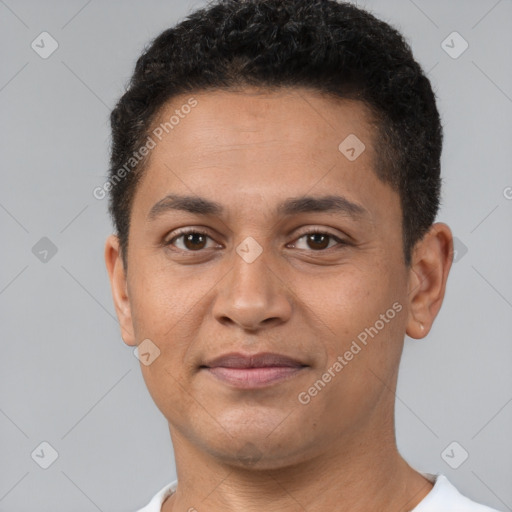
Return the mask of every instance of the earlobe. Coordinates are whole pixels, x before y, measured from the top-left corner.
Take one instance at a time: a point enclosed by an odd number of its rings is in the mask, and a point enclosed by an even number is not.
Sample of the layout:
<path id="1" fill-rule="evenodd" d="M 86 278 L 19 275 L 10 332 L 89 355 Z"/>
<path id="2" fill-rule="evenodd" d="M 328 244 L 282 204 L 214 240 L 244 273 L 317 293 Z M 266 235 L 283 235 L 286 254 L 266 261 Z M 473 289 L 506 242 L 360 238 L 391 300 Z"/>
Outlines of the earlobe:
<path id="1" fill-rule="evenodd" d="M 106 239 L 105 250 L 105 261 L 110 281 L 112 294 L 117 316 L 121 330 L 121 336 L 126 344 L 132 346 L 136 346 L 131 311 L 131 307 L 128 294 L 127 281 L 125 270 L 120 251 L 119 238 L 115 235 L 111 235 Z"/>
<path id="2" fill-rule="evenodd" d="M 453 257 L 453 237 L 450 229 L 445 223 L 435 223 L 420 241 L 416 245 L 414 249 L 409 277 L 409 287 L 408 294 L 409 312 L 406 333 L 410 337 L 416 339 L 424 338 L 430 330 L 443 302 L 447 280 Z"/>

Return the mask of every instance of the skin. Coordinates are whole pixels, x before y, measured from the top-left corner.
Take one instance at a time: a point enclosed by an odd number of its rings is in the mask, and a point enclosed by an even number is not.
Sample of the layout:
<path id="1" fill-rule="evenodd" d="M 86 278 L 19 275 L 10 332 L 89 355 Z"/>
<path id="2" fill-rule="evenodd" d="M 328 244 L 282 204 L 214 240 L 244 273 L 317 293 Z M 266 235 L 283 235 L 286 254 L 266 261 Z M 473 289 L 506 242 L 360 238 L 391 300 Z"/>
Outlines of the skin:
<path id="1" fill-rule="evenodd" d="M 452 233 L 445 223 L 436 223 L 414 249 L 411 267 L 406 267 L 402 251 L 401 211 L 398 193 L 375 177 L 373 147 L 375 127 L 363 103 L 330 98 L 306 89 L 249 90 L 202 92 L 192 95 L 199 103 L 151 152 L 147 170 L 136 191 L 131 215 L 127 273 L 124 268 L 115 235 L 108 237 L 104 251 L 116 310 L 125 343 L 133 347 L 149 337 L 161 353 L 150 365 L 140 367 L 151 396 L 167 420 L 174 448 L 179 485 L 176 492 L 164 502 L 162 511 L 305 511 L 411 511 L 431 489 L 433 485 L 406 463 L 396 448 L 394 418 L 395 389 L 405 334 L 415 339 L 426 337 L 441 306 L 453 255 Z M 281 353 L 301 360 L 309 366 L 288 380 L 260 389 L 241 390 L 229 386 L 198 367 L 207 360 L 229 352 L 267 352 Z M 296 397 L 311 387 L 366 328 L 372 326 L 396 301 L 403 307 L 306 406 Z M 306 195 L 318 197 L 331 194 L 342 195 L 369 211 L 359 220 L 341 212 L 306 212 L 290 216 L 276 214 L 276 206 L 286 198 Z M 169 193 L 199 196 L 222 203 L 226 212 L 219 216 L 168 210 L 152 222 L 146 220 L 151 207 Z M 349 161 L 337 148 L 349 134 L 355 134 L 367 147 L 355 161 Z M 208 237 L 187 245 L 182 237 L 165 246 L 182 226 L 207 230 Z M 248 236 L 257 241 L 263 252 L 250 264 L 235 251 Z M 342 246 L 330 237 L 328 249 L 304 235 L 314 227 L 350 243 Z M 190 96 L 174 97 L 161 112 L 161 120 L 167 120 Z"/>

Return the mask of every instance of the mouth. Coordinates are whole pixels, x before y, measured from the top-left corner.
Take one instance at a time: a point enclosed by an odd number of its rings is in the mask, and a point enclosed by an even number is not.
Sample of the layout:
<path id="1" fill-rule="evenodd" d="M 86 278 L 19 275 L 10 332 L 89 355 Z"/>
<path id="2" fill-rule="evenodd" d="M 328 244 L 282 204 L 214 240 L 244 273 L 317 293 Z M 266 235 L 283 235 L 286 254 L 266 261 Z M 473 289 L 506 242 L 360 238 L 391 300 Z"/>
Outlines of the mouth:
<path id="1" fill-rule="evenodd" d="M 251 355 L 246 355 L 238 353 L 230 353 L 219 357 L 208 362 L 204 365 L 200 366 L 200 369 L 207 372 L 218 380 L 226 384 L 243 389 L 260 388 L 288 380 L 296 376 L 309 366 L 297 360 L 284 355 L 273 353 L 262 353 Z"/>

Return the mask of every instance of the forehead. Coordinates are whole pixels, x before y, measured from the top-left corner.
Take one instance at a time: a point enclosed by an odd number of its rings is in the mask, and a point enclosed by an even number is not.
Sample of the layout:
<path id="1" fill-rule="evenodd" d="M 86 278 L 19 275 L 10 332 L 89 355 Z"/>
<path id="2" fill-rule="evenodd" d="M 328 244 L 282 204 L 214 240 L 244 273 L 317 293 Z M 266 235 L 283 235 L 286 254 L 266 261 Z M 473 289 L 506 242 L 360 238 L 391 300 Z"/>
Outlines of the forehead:
<path id="1" fill-rule="evenodd" d="M 331 193 L 337 190 L 356 202 L 368 204 L 370 210 L 389 209 L 391 203 L 399 203 L 393 192 L 377 178 L 373 170 L 375 165 L 374 140 L 377 127 L 364 103 L 353 100 L 342 100 L 306 89 L 293 89 L 274 90 L 246 89 L 239 91 L 211 91 L 175 97 L 162 108 L 149 132 L 156 144 L 150 153 L 148 163 L 136 195 L 136 201 L 147 213 L 156 201 L 173 192 L 210 198 L 222 203 L 248 207 L 251 200 L 263 200 L 268 204 L 281 202 L 285 196 L 309 195 Z M 379 194 L 384 195 L 376 205 L 375 196 Z"/>
<path id="2" fill-rule="evenodd" d="M 180 157 L 186 157 L 189 164 L 199 164 L 206 159 L 211 164 L 212 159 L 228 163 L 229 158 L 239 158 L 241 152 L 256 151 L 263 153 L 266 147 L 271 152 L 274 146 L 281 145 L 281 151 L 273 156 L 277 161 L 281 156 L 289 159 L 291 150 L 295 157 L 305 156 L 324 162 L 339 156 L 339 143 L 352 132 L 366 142 L 366 157 L 371 155 L 375 128 L 369 111 L 363 102 L 336 98 L 309 89 L 287 88 L 272 90 L 247 88 L 239 91 L 211 91 L 193 95 L 197 105 L 178 120 L 174 114 L 184 110 L 191 96 L 182 95 L 174 98 L 162 108 L 152 130 L 164 126 L 173 116 L 178 123 L 163 138 L 176 140 L 175 149 L 188 151 L 180 151 Z M 168 140 L 171 153 L 173 148 Z"/>

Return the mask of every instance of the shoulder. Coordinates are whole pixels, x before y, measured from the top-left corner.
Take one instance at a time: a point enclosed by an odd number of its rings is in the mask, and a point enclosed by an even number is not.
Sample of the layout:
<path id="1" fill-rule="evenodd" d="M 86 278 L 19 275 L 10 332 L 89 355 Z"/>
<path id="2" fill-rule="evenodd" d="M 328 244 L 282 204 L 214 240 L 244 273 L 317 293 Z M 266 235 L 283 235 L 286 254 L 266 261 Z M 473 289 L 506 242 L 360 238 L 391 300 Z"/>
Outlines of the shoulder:
<path id="1" fill-rule="evenodd" d="M 497 510 L 473 501 L 459 492 L 453 484 L 449 481 L 445 475 L 441 474 L 432 475 L 424 473 L 424 476 L 433 481 L 434 486 L 430 492 L 411 512 L 499 512 Z"/>
<path id="2" fill-rule="evenodd" d="M 135 512 L 161 512 L 161 508 L 163 503 L 166 498 L 175 492 L 177 485 L 177 480 L 176 480 L 166 485 L 155 494 L 151 500 L 146 506 L 140 509 Z"/>

